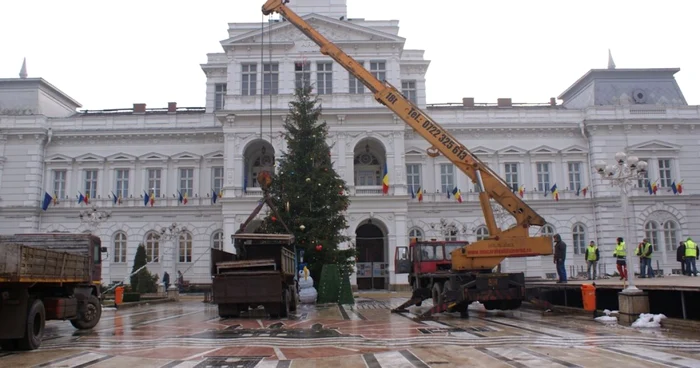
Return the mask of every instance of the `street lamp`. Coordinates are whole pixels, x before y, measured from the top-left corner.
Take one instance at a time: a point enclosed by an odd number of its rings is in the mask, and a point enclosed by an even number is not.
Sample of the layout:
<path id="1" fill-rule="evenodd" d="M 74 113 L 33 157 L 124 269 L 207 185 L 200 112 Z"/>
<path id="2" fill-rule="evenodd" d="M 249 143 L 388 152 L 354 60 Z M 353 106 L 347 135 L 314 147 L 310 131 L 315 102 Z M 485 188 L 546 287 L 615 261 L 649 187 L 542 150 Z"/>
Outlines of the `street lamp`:
<path id="1" fill-rule="evenodd" d="M 631 239 L 629 229 L 629 217 L 628 206 L 629 202 L 628 191 L 633 185 L 634 181 L 644 178 L 647 171 L 647 162 L 641 161 L 635 156 L 628 156 L 623 152 L 618 152 L 615 156 L 615 164 L 608 164 L 604 161 L 596 161 L 595 168 L 598 173 L 604 181 L 610 182 L 611 186 L 618 186 L 620 190 L 621 205 L 623 224 L 624 237 L 628 243 Z M 626 250 L 626 260 L 628 271 L 628 287 L 621 292 L 629 294 L 643 292 L 634 285 L 634 269 L 631 262 L 630 252 Z"/>
<path id="2" fill-rule="evenodd" d="M 94 204 L 90 209 L 79 212 L 79 217 L 82 223 L 86 224 L 89 228 L 94 229 L 98 228 L 100 224 L 105 222 L 111 217 L 111 213 L 104 211 L 98 209 Z"/>
<path id="3" fill-rule="evenodd" d="M 172 245 L 172 260 L 171 277 L 177 277 L 176 257 L 177 255 L 177 245 L 181 234 L 187 231 L 187 228 L 184 226 L 178 226 L 177 223 L 172 223 L 169 227 L 165 227 L 161 228 L 158 232 L 159 240 L 168 241 L 173 240 Z M 177 289 L 175 283 L 171 283 L 171 290 Z"/>

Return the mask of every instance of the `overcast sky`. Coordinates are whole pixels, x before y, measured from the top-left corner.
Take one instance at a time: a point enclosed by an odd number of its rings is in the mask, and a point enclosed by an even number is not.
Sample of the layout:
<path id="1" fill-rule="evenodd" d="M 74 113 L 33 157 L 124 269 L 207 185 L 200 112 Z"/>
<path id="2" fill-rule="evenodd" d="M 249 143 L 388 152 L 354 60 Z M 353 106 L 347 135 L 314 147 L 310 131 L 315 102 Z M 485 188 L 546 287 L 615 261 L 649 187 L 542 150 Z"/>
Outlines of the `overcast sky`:
<path id="1" fill-rule="evenodd" d="M 407 39 L 405 48 L 426 50 L 425 57 L 432 61 L 427 74 L 428 103 L 460 102 L 462 97 L 475 97 L 476 102 L 495 102 L 498 97 L 512 97 L 514 102 L 548 102 L 549 97 L 556 97 L 589 69 L 607 67 L 608 47 L 618 68 L 678 67 L 682 70 L 675 76 L 689 104 L 700 104 L 700 52 L 697 19 L 700 2 L 687 0 L 646 1 L 610 0 L 565 1 L 525 0 L 480 1 L 462 0 L 348 0 L 348 17 L 375 20 L 395 19 L 400 21 L 399 35 Z M 199 65 L 206 62 L 206 53 L 222 52 L 219 42 L 227 37 L 227 22 L 260 22 L 262 0 L 131 0 L 109 1 L 81 0 L 0 0 L 0 38 L 1 42 L 0 77 L 17 78 L 23 57 L 27 58 L 29 77 L 42 77 L 90 109 L 124 108 L 141 101 L 151 107 L 165 107 L 169 101 L 177 101 L 179 106 L 203 106 L 205 102 L 205 77 Z"/>

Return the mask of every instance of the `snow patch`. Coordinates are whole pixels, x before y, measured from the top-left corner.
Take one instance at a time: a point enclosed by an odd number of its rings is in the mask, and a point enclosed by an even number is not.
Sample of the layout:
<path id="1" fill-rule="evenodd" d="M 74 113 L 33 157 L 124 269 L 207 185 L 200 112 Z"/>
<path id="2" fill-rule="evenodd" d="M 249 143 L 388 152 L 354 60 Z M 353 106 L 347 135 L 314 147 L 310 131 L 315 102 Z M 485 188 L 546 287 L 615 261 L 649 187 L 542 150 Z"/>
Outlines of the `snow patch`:
<path id="1" fill-rule="evenodd" d="M 607 309 L 606 308 L 603 312 L 606 316 L 610 316 L 612 314 L 619 314 L 619 311 L 615 310 L 616 311 L 611 311 Z"/>
<path id="2" fill-rule="evenodd" d="M 102 306 L 102 311 L 116 311 L 117 309 L 118 308 L 112 307 L 106 307 Z"/>
<path id="3" fill-rule="evenodd" d="M 630 326 L 636 328 L 657 328 L 661 327 L 661 320 L 667 318 L 664 314 L 648 314 L 644 313 L 639 316 L 639 318 Z"/>
<path id="4" fill-rule="evenodd" d="M 594 319 L 595 321 L 607 324 L 616 324 L 617 322 L 617 317 L 614 317 L 606 315 L 607 316 L 603 316 L 595 318 Z"/>
<path id="5" fill-rule="evenodd" d="M 477 301 L 475 301 L 468 306 L 468 310 L 477 311 L 486 311 L 486 310 L 485 306 L 481 303 Z"/>

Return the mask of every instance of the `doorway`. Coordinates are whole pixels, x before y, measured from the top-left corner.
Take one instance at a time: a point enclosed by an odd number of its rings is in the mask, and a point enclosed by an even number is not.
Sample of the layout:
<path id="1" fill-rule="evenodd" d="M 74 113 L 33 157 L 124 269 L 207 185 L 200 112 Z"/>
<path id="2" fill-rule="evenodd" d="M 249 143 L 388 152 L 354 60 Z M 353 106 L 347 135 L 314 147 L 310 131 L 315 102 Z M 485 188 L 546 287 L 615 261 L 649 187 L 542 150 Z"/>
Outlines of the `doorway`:
<path id="1" fill-rule="evenodd" d="M 359 290 L 386 289 L 388 273 L 388 263 L 386 262 L 385 241 L 385 233 L 369 219 L 368 222 L 358 227 L 356 231 L 356 240 L 358 255 L 356 264 L 357 284 Z"/>

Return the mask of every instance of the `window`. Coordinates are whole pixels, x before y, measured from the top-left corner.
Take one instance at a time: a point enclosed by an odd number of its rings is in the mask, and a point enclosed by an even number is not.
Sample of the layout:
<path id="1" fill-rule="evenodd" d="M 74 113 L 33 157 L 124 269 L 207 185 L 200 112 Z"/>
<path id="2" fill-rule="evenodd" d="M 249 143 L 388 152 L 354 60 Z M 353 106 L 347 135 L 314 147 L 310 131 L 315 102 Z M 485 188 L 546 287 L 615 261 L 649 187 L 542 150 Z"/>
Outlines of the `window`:
<path id="1" fill-rule="evenodd" d="M 242 64 L 242 95 L 249 95 L 251 96 L 256 94 L 257 64 Z"/>
<path id="2" fill-rule="evenodd" d="M 574 254 L 585 254 L 586 243 L 585 234 L 585 226 L 581 224 L 575 224 L 572 230 L 573 240 Z"/>
<path id="3" fill-rule="evenodd" d="M 409 232 L 409 239 L 415 238 L 419 241 L 421 241 L 423 238 L 423 233 L 421 229 L 417 228 L 412 228 Z"/>
<path id="4" fill-rule="evenodd" d="M 649 240 L 652 244 L 653 248 L 654 251 L 658 251 L 658 225 L 655 221 L 650 221 L 645 224 L 645 237 L 649 239 Z"/>
<path id="5" fill-rule="evenodd" d="M 216 111 L 224 109 L 225 103 L 225 98 L 227 89 L 227 85 L 224 83 L 218 83 L 216 84 L 215 85 L 215 103 L 214 110 Z"/>
<path id="6" fill-rule="evenodd" d="M 179 176 L 180 180 L 178 191 L 184 196 L 186 193 L 189 198 L 192 198 L 193 194 L 194 168 L 179 168 Z"/>
<path id="7" fill-rule="evenodd" d="M 485 226 L 481 226 L 477 228 L 475 232 L 476 238 L 477 241 L 484 240 L 488 238 L 489 237 L 489 233 L 487 227 Z"/>
<path id="8" fill-rule="evenodd" d="M 126 257 L 127 247 L 127 238 L 126 234 L 122 232 L 119 232 L 115 234 L 113 242 L 114 246 L 114 250 L 113 252 L 114 256 L 113 258 L 115 263 L 127 263 Z"/>
<path id="9" fill-rule="evenodd" d="M 146 242 L 145 246 L 147 262 L 151 262 L 158 263 L 159 261 L 159 235 L 154 232 L 149 232 L 146 236 Z"/>
<path id="10" fill-rule="evenodd" d="M 267 63 L 263 65 L 263 95 L 277 95 L 279 92 L 279 63 Z"/>
<path id="11" fill-rule="evenodd" d="M 148 181 L 148 186 L 146 191 L 150 194 L 151 191 L 155 191 L 154 192 L 155 197 L 160 197 L 161 191 L 161 169 L 147 169 Z"/>
<path id="12" fill-rule="evenodd" d="M 444 237 L 445 241 L 457 241 L 458 239 L 458 231 L 456 226 L 452 225 L 450 225 L 445 229 L 444 233 Z"/>
<path id="13" fill-rule="evenodd" d="M 364 92 L 364 86 L 356 77 L 349 73 L 349 93 L 352 94 L 363 94 Z M 360 61 L 357 61 L 359 65 L 364 67 L 364 62 Z"/>
<path id="14" fill-rule="evenodd" d="M 188 263 L 192 262 L 192 235 L 186 231 L 185 233 L 181 234 L 179 238 L 179 263 Z"/>
<path id="15" fill-rule="evenodd" d="M 451 193 L 451 192 L 455 186 L 454 183 L 454 168 L 453 164 L 440 164 L 441 178 L 441 189 L 442 193 Z"/>
<path id="16" fill-rule="evenodd" d="M 212 188 L 215 193 L 220 193 L 223 187 L 224 173 L 223 167 L 213 167 L 212 170 Z"/>
<path id="17" fill-rule="evenodd" d="M 659 171 L 659 183 L 660 187 L 671 187 L 673 182 L 671 170 L 671 159 L 658 159 Z"/>
<path id="18" fill-rule="evenodd" d="M 67 170 L 53 170 L 53 194 L 59 199 L 65 198 L 66 192 L 66 184 Z"/>
<path id="19" fill-rule="evenodd" d="M 642 177 L 638 180 L 637 187 L 647 189 L 647 182 L 649 178 L 649 170 L 651 169 L 650 160 L 648 159 L 640 159 L 640 162 L 644 161 L 648 163 L 648 166 L 647 171 L 645 171 Z"/>
<path id="20" fill-rule="evenodd" d="M 212 248 L 215 249 L 219 250 L 223 250 L 224 242 L 224 235 L 223 231 L 219 230 L 214 233 L 212 237 Z"/>
<path id="21" fill-rule="evenodd" d="M 98 174 L 98 170 L 85 170 L 85 187 L 84 185 L 85 194 L 89 196 L 90 199 L 96 198 L 97 186 Z"/>
<path id="22" fill-rule="evenodd" d="M 332 94 L 332 62 L 318 62 L 317 65 L 317 94 Z"/>
<path id="23" fill-rule="evenodd" d="M 550 189 L 550 164 L 545 162 L 536 162 L 537 181 L 537 185 L 538 191 L 544 192 L 548 192 Z"/>
<path id="24" fill-rule="evenodd" d="M 307 60 L 302 62 L 295 62 L 295 89 L 304 88 L 310 86 L 310 75 L 311 77 L 310 68 L 310 64 Z"/>
<path id="25" fill-rule="evenodd" d="M 406 164 L 407 184 L 407 189 L 410 193 L 417 194 L 418 190 L 421 185 L 420 176 L 420 164 Z"/>
<path id="26" fill-rule="evenodd" d="M 678 237 L 678 226 L 676 222 L 670 220 L 665 222 L 663 226 L 664 230 L 664 237 L 666 250 L 671 251 L 676 250 L 679 244 Z"/>
<path id="27" fill-rule="evenodd" d="M 373 61 L 371 62 L 370 63 L 370 71 L 373 76 L 381 81 L 385 81 L 386 79 L 386 62 L 384 61 Z"/>
<path id="28" fill-rule="evenodd" d="M 129 169 L 118 169 L 115 171 L 116 177 L 116 193 L 115 193 L 118 198 L 128 198 L 129 174 Z"/>
<path id="29" fill-rule="evenodd" d="M 555 234 L 555 230 L 553 226 L 549 224 L 545 224 L 542 228 L 541 231 L 543 236 L 552 236 Z"/>
<path id="30" fill-rule="evenodd" d="M 569 186 L 569 190 L 575 191 L 581 189 L 581 170 L 582 162 L 569 162 L 568 164 Z"/>
<path id="31" fill-rule="evenodd" d="M 406 81 L 402 81 L 402 93 L 404 97 L 408 99 L 414 103 L 417 103 L 417 98 L 416 81 L 414 80 L 404 80 Z"/>
<path id="32" fill-rule="evenodd" d="M 505 178 L 506 182 L 511 189 L 511 190 L 516 191 L 519 189 L 518 163 L 505 163 Z"/>

